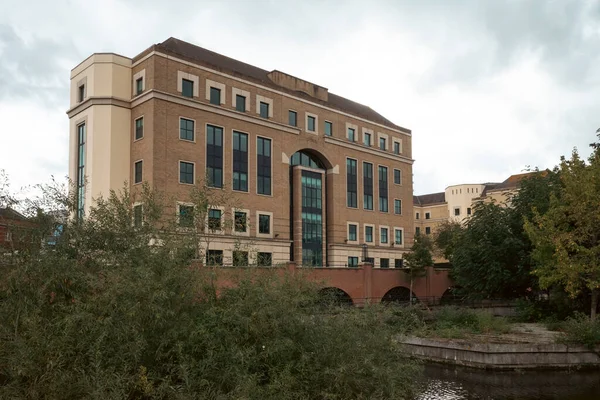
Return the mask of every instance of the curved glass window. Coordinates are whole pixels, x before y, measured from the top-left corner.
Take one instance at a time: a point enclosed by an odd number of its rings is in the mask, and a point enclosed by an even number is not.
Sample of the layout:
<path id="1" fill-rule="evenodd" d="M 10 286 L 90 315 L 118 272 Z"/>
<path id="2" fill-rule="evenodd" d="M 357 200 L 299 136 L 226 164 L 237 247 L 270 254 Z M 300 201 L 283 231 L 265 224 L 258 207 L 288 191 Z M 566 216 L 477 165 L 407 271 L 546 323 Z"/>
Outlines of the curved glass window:
<path id="1" fill-rule="evenodd" d="M 293 154 L 290 161 L 290 165 L 293 166 L 300 165 L 312 168 L 321 169 L 325 169 L 321 161 L 316 157 L 310 154 L 303 151 L 300 151 Z"/>

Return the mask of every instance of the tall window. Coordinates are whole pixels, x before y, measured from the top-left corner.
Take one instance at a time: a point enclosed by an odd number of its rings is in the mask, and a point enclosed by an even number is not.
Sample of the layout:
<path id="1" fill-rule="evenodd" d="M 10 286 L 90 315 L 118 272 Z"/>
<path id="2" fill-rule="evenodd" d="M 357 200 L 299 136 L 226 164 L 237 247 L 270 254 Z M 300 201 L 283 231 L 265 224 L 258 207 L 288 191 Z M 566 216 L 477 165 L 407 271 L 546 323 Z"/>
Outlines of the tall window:
<path id="1" fill-rule="evenodd" d="M 326 136 L 332 136 L 332 122 L 326 121 L 325 122 L 324 127 L 325 127 L 324 131 Z"/>
<path id="2" fill-rule="evenodd" d="M 136 81 L 136 94 L 138 94 L 142 93 L 143 89 L 143 78 L 138 78 Z"/>
<path id="3" fill-rule="evenodd" d="M 78 219 L 82 218 L 84 213 L 85 193 L 85 150 L 86 136 L 85 124 L 78 125 L 77 129 L 78 135 L 78 157 L 77 180 L 77 217 Z"/>
<path id="4" fill-rule="evenodd" d="M 182 227 L 193 227 L 194 223 L 194 207 L 190 205 L 179 205 L 179 226 Z"/>
<path id="5" fill-rule="evenodd" d="M 415 230 L 415 234 L 418 235 L 420 234 L 420 227 L 416 227 Z"/>
<path id="6" fill-rule="evenodd" d="M 402 245 L 403 243 L 403 230 L 401 229 L 395 229 L 395 239 L 394 243 L 397 245 Z"/>
<path id="7" fill-rule="evenodd" d="M 394 184 L 401 184 L 402 182 L 402 178 L 401 180 L 402 175 L 401 174 L 401 170 L 398 169 L 394 169 Z"/>
<path id="8" fill-rule="evenodd" d="M 371 133 L 366 133 L 365 131 L 363 138 L 363 144 L 366 146 L 371 146 Z"/>
<path id="9" fill-rule="evenodd" d="M 431 214 L 428 212 L 426 212 L 425 215 L 425 219 L 427 220 L 431 218 Z"/>
<path id="10" fill-rule="evenodd" d="M 78 102 L 82 102 L 84 100 L 85 96 L 85 85 L 82 85 L 78 87 Z"/>
<path id="11" fill-rule="evenodd" d="M 382 228 L 384 227 L 380 228 L 380 240 L 382 244 L 387 244 L 388 242 L 388 228 Z"/>
<path id="12" fill-rule="evenodd" d="M 183 118 L 180 118 L 180 139 L 184 140 L 193 141 L 194 141 L 194 121 L 192 120 L 187 119 Z"/>
<path id="13" fill-rule="evenodd" d="M 379 211 L 388 212 L 388 186 L 387 167 L 379 166 Z"/>
<path id="14" fill-rule="evenodd" d="M 143 161 L 136 161 L 134 165 L 134 183 L 137 184 L 142 182 L 143 178 Z"/>
<path id="15" fill-rule="evenodd" d="M 143 117 L 141 117 L 135 120 L 135 140 L 139 140 L 139 139 L 143 138 L 144 132 L 144 130 Z"/>
<path id="16" fill-rule="evenodd" d="M 246 134 L 234 131 L 233 134 L 233 189 L 248 192 L 248 135 Z"/>
<path id="17" fill-rule="evenodd" d="M 365 226 L 365 242 L 371 243 L 372 241 L 373 243 L 373 227 L 371 226 Z"/>
<path id="18" fill-rule="evenodd" d="M 394 213 L 400 215 L 402 214 L 402 201 L 399 199 L 395 199 L 394 202 Z"/>
<path id="19" fill-rule="evenodd" d="M 316 121 L 315 117 L 311 116 L 307 116 L 307 131 L 314 132 L 315 130 Z"/>
<path id="20" fill-rule="evenodd" d="M 143 222 L 143 208 L 142 204 L 138 204 L 133 207 L 133 211 L 134 227 L 138 228 L 142 226 Z"/>
<path id="21" fill-rule="evenodd" d="M 210 103 L 214 105 L 220 105 L 221 103 L 221 90 L 217 88 L 211 87 L 210 88 Z"/>
<path id="22" fill-rule="evenodd" d="M 471 215 L 472 213 L 472 209 L 471 208 L 467 208 L 467 215 Z"/>
<path id="23" fill-rule="evenodd" d="M 208 218 L 208 226 L 209 230 L 213 231 L 222 229 L 221 228 L 221 224 L 222 212 L 220 209 L 209 209 Z"/>
<path id="24" fill-rule="evenodd" d="M 257 190 L 258 194 L 271 195 L 271 140 L 266 138 L 258 137 L 257 140 Z"/>
<path id="25" fill-rule="evenodd" d="M 320 173 L 304 170 L 301 177 L 302 185 L 302 206 L 301 210 L 302 214 L 302 266 L 322 266 L 323 262 L 323 251 L 322 247 L 323 241 L 322 208 L 322 177 Z"/>
<path id="26" fill-rule="evenodd" d="M 347 207 L 357 208 L 357 161 L 353 159 L 347 158 Z"/>
<path id="27" fill-rule="evenodd" d="M 263 118 L 269 118 L 269 104 L 264 102 L 260 102 L 260 116 Z"/>
<path id="28" fill-rule="evenodd" d="M 246 110 L 246 97 L 238 94 L 237 96 L 236 94 L 236 110 L 240 112 L 245 112 Z"/>
<path id="29" fill-rule="evenodd" d="M 182 79 L 182 94 L 183 96 L 192 98 L 193 97 L 194 87 L 194 82 L 190 80 L 184 79 Z"/>
<path id="30" fill-rule="evenodd" d="M 234 228 L 235 232 L 239 232 L 243 233 L 247 232 L 247 213 L 245 212 L 239 211 L 235 211 L 234 218 Z"/>
<path id="31" fill-rule="evenodd" d="M 380 138 L 379 139 L 379 146 L 380 150 L 386 150 L 386 139 L 382 137 Z"/>
<path id="32" fill-rule="evenodd" d="M 221 188 L 223 185 L 223 132 L 222 128 L 210 125 L 207 125 L 207 172 L 209 183 L 208 181 L 209 186 Z"/>
<path id="33" fill-rule="evenodd" d="M 363 162 L 363 183 L 364 197 L 363 199 L 364 209 L 369 210 L 373 210 L 373 164 L 371 163 Z"/>
<path id="34" fill-rule="evenodd" d="M 271 216 L 267 214 L 259 214 L 258 229 L 259 227 L 259 234 L 270 234 L 271 232 L 270 228 L 271 220 Z"/>
<path id="35" fill-rule="evenodd" d="M 431 229 L 430 227 L 426 227 L 425 230 L 425 232 L 427 235 L 431 234 Z"/>
<path id="36" fill-rule="evenodd" d="M 394 142 L 394 152 L 395 154 L 399 154 L 401 153 L 400 148 L 400 143 L 398 142 Z"/>
<path id="37" fill-rule="evenodd" d="M 419 220 L 420 218 L 420 214 L 418 211 L 416 214 L 416 220 Z"/>
<path id="38" fill-rule="evenodd" d="M 348 135 L 348 140 L 355 142 L 354 141 L 356 140 L 355 135 L 355 129 L 351 128 L 348 128 L 347 137 Z"/>
<path id="39" fill-rule="evenodd" d="M 356 241 L 358 240 L 357 236 L 357 232 L 358 228 L 356 224 L 349 224 L 348 227 L 348 241 Z"/>
<path id="40" fill-rule="evenodd" d="M 179 181 L 180 183 L 189 184 L 194 184 L 194 164 L 192 163 L 180 161 L 180 176 Z"/>
<path id="41" fill-rule="evenodd" d="M 294 127 L 297 126 L 297 114 L 295 111 L 289 110 L 288 115 L 288 121 L 289 125 L 294 126 Z"/>

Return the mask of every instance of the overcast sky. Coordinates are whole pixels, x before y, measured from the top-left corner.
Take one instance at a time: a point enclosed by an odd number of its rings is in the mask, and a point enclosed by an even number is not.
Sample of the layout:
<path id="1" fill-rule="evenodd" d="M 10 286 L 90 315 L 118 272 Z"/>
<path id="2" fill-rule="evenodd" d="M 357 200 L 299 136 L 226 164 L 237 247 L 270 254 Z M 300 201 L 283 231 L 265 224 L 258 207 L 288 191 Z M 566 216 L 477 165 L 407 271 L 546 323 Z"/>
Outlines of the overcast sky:
<path id="1" fill-rule="evenodd" d="M 269 70 L 278 69 L 328 88 L 332 92 L 369 106 L 395 123 L 413 130 L 414 185 L 416 194 L 440 191 L 451 184 L 499 181 L 530 166 L 552 167 L 575 146 L 586 156 L 600 124 L 600 0 L 506 0 L 401 0 L 319 1 L 315 0 L 163 1 L 1 0 L 0 21 L 0 169 L 5 169 L 11 178 L 13 189 L 67 175 L 69 83 L 69 70 L 93 52 L 113 52 L 130 57 L 172 36 Z"/>

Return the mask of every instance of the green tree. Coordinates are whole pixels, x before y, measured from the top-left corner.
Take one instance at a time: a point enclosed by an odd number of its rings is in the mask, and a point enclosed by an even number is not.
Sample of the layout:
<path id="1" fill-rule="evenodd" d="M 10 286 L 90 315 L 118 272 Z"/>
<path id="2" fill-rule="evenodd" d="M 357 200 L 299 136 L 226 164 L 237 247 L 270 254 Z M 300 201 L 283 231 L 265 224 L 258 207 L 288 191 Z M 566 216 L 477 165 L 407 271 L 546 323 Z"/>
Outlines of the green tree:
<path id="1" fill-rule="evenodd" d="M 410 278 L 410 302 L 412 305 L 413 289 L 413 283 L 416 278 L 424 276 L 427 271 L 427 267 L 433 266 L 432 249 L 433 251 L 433 241 L 427 236 L 416 233 L 414 239 L 414 241 L 409 253 L 404 256 L 404 265 Z"/>
<path id="2" fill-rule="evenodd" d="M 569 160 L 562 156 L 559 167 L 560 193 L 551 197 L 549 208 L 545 214 L 537 212 L 525 223 L 525 228 L 535 247 L 533 255 L 538 264 L 533 273 L 539 277 L 542 287 L 548 287 L 554 284 L 560 284 L 574 298 L 584 289 L 591 290 L 591 318 L 595 320 L 600 289 L 600 145 L 593 144 L 594 150 L 587 162 L 579 156 L 577 149 L 574 149 Z"/>

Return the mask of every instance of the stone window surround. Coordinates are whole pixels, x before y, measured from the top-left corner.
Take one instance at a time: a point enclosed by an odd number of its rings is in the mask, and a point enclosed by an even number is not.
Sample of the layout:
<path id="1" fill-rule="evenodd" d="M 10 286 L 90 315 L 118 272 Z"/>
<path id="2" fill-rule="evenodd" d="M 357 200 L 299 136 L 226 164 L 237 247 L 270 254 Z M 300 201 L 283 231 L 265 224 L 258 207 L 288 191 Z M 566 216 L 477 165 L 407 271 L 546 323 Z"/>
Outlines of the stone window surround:
<path id="1" fill-rule="evenodd" d="M 245 97 L 245 108 L 246 112 L 250 110 L 250 97 L 251 95 L 249 91 L 246 91 L 238 88 L 232 87 L 232 106 L 235 110 L 237 104 L 236 103 L 237 99 L 236 101 L 237 95 L 239 95 Z"/>
<path id="2" fill-rule="evenodd" d="M 76 88 L 76 99 L 75 103 L 80 103 L 84 101 L 88 96 L 87 89 L 87 76 L 82 77 L 77 83 Z M 84 89 L 83 93 L 83 97 L 81 100 L 79 97 L 79 88 L 82 87 L 82 85 Z"/>
<path id="3" fill-rule="evenodd" d="M 273 99 L 260 95 L 256 94 L 256 114 L 260 115 L 260 102 L 265 103 L 269 105 L 269 111 L 268 116 L 269 118 L 273 118 Z"/>
<path id="4" fill-rule="evenodd" d="M 137 90 L 136 83 L 139 78 L 143 79 L 142 80 L 142 91 L 143 93 L 146 89 L 146 84 L 145 86 L 146 81 L 145 76 L 145 69 L 142 69 L 142 70 L 133 75 L 132 89 L 133 97 L 137 96 L 142 93 L 138 94 L 136 88 Z"/>
<path id="5" fill-rule="evenodd" d="M 377 243 L 376 237 L 376 233 L 375 224 L 364 223 L 363 226 L 363 243 L 368 244 L 373 244 Z M 372 233 L 373 237 L 371 238 L 374 239 L 370 242 L 369 243 L 366 239 L 367 227 L 372 227 Z M 388 239 L 389 242 L 389 237 Z M 389 232 L 388 235 L 389 236 Z"/>
<path id="6" fill-rule="evenodd" d="M 386 151 L 389 150 L 389 135 L 381 132 L 377 132 L 377 149 L 381 150 L 379 146 L 379 142 L 381 138 L 384 138 L 385 140 L 385 149 Z"/>
<path id="7" fill-rule="evenodd" d="M 216 206 L 210 205 L 212 206 L 209 206 L 206 213 L 205 222 L 205 231 L 210 234 L 217 234 L 221 235 L 225 232 L 224 228 L 225 216 L 225 208 L 222 206 Z M 209 212 L 212 209 L 221 211 L 221 229 L 219 230 L 210 231 L 208 226 Z"/>
<path id="8" fill-rule="evenodd" d="M 195 75 L 188 73 L 183 72 L 181 71 L 177 71 L 177 91 L 182 94 L 182 83 L 183 79 L 189 80 L 193 82 L 194 83 L 193 88 L 193 97 L 199 97 L 199 77 Z"/>
<path id="9" fill-rule="evenodd" d="M 361 143 L 365 144 L 364 143 L 365 134 L 367 133 L 371 135 L 370 143 L 369 146 L 372 147 L 373 147 L 374 143 L 373 144 L 374 136 L 374 130 L 372 129 L 367 128 L 363 127 L 362 130 L 362 139 Z"/>
<path id="10" fill-rule="evenodd" d="M 192 161 L 184 160 L 179 159 L 177 163 L 177 171 L 178 183 L 181 185 L 195 185 L 196 177 L 196 163 Z M 189 163 L 193 164 L 193 177 L 194 183 L 185 183 L 180 181 L 181 169 L 181 162 Z"/>
<path id="11" fill-rule="evenodd" d="M 401 138 L 392 137 L 392 143 L 399 143 L 399 154 L 403 154 L 403 143 Z M 392 149 L 393 151 L 393 146 Z"/>
<path id="12" fill-rule="evenodd" d="M 346 139 L 349 140 L 348 134 L 348 130 L 351 129 L 355 130 L 354 131 L 354 142 L 356 142 L 358 138 L 358 126 L 349 122 L 346 122 L 346 126 L 345 135 Z"/>
<path id="13" fill-rule="evenodd" d="M 452 215 L 453 217 L 457 217 L 461 215 L 461 207 L 454 207 L 453 209 L 453 213 Z M 458 215 L 456 214 L 456 210 L 458 210 Z"/>
<path id="14" fill-rule="evenodd" d="M 319 131 L 319 122 L 318 115 L 309 112 L 305 112 L 305 125 L 304 129 L 307 133 L 312 134 L 318 135 Z M 308 128 L 308 118 L 311 117 L 315 118 L 315 122 L 314 126 L 315 130 L 313 131 L 309 131 Z"/>
<path id="15" fill-rule="evenodd" d="M 178 138 L 179 140 L 185 142 L 195 143 L 196 142 L 197 134 L 196 129 L 197 125 L 195 119 L 183 116 L 180 115 L 178 119 L 179 123 L 178 128 L 177 126 Z M 182 139 L 180 131 L 181 127 L 181 119 L 183 119 L 193 121 L 194 125 L 194 128 L 193 132 L 194 138 L 192 141 L 186 139 Z"/>
<path id="16" fill-rule="evenodd" d="M 176 204 L 176 213 L 177 227 L 180 229 L 189 230 L 194 228 L 192 227 L 181 227 L 180 224 L 180 215 L 181 215 L 180 211 L 180 207 L 183 206 L 187 206 L 194 207 L 194 211 L 195 210 L 195 206 L 193 203 L 177 201 Z"/>
<path id="17" fill-rule="evenodd" d="M 226 85 L 222 83 L 206 79 L 205 82 L 205 96 L 207 101 L 210 101 L 210 91 L 211 87 L 215 88 L 220 90 L 220 104 L 225 106 L 226 102 Z"/>
<path id="18" fill-rule="evenodd" d="M 381 225 L 379 227 L 379 245 L 382 246 L 390 246 L 391 241 L 390 238 L 390 228 L 389 226 Z M 387 229 L 387 243 L 383 243 L 381 240 L 381 231 L 382 227 L 383 229 Z"/>
<path id="19" fill-rule="evenodd" d="M 404 228 L 400 227 L 394 227 L 394 231 L 393 232 L 394 234 L 393 239 L 391 243 L 395 246 L 400 247 L 404 247 L 405 240 L 404 235 Z M 396 239 L 395 241 L 396 235 L 396 231 L 401 231 L 402 244 L 396 244 Z"/>
<path id="20" fill-rule="evenodd" d="M 273 212 L 263 211 L 256 211 L 255 215 L 256 221 L 256 237 L 259 238 L 273 238 L 274 236 L 274 232 L 273 226 L 274 228 L 274 223 Z M 268 234 L 263 234 L 259 233 L 259 215 L 269 215 L 270 217 L 270 233 Z"/>
<path id="21" fill-rule="evenodd" d="M 393 171 L 393 182 L 395 185 L 399 185 L 402 186 L 403 178 L 402 174 L 402 170 L 398 168 L 394 168 Z M 395 171 L 399 171 L 400 173 L 400 183 L 396 183 L 395 178 Z"/>
<path id="22" fill-rule="evenodd" d="M 346 243 L 353 244 L 359 244 L 360 232 L 360 224 L 357 222 L 347 221 L 346 236 Z M 349 237 L 349 226 L 351 225 L 355 225 L 356 227 L 356 240 L 350 240 Z"/>
<path id="23" fill-rule="evenodd" d="M 249 236 L 250 234 L 250 210 L 248 209 L 242 209 L 233 207 L 231 210 L 232 214 L 232 228 L 231 230 L 233 235 L 240 236 Z M 237 212 L 245 212 L 246 214 L 246 231 L 244 232 L 237 232 L 235 229 L 235 213 Z"/>

